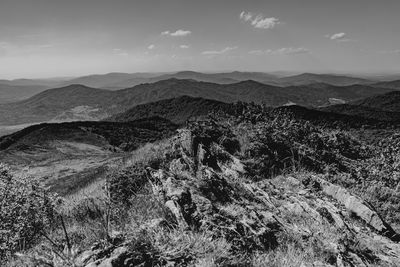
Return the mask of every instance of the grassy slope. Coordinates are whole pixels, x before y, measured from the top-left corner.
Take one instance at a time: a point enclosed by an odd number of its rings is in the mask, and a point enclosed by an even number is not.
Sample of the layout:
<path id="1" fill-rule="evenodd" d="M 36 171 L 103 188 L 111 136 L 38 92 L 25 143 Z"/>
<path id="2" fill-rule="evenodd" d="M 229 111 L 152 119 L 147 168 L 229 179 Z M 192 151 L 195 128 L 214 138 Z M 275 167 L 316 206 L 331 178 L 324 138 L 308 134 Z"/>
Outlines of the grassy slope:
<path id="1" fill-rule="evenodd" d="M 121 161 L 126 157 L 127 152 L 146 144 L 169 136 L 175 132 L 176 125 L 164 119 L 158 118 L 150 118 L 143 120 L 137 120 L 129 123 L 107 122 L 77 122 L 34 125 L 16 133 L 0 138 L 0 161 L 11 166 L 15 173 L 39 177 L 56 191 L 64 194 L 81 187 L 93 179 L 99 178 L 108 165 Z"/>

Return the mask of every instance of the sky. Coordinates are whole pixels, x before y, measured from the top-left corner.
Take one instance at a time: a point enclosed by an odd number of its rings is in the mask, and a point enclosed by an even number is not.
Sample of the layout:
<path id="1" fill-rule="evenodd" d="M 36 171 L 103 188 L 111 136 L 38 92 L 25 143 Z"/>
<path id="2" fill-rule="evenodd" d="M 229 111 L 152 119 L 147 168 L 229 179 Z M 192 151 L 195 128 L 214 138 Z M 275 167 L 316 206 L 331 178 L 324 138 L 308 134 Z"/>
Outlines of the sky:
<path id="1" fill-rule="evenodd" d="M 95 73 L 120 72 L 166 72 L 189 70 L 209 72 L 238 70 L 243 71 L 261 71 L 265 72 L 282 71 L 329 73 L 393 73 L 400 72 L 400 0 L 204 0 L 9 0 L 0 0 L 0 79 L 57 77 L 85 75 Z"/>

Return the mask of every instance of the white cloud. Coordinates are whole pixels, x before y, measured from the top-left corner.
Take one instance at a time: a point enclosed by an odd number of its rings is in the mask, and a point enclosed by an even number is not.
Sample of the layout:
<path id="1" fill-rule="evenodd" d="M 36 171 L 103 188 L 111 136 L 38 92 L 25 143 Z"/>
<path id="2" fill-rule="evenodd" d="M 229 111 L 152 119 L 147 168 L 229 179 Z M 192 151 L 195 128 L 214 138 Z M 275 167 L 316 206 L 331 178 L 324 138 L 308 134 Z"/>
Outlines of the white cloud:
<path id="1" fill-rule="evenodd" d="M 252 17 L 253 15 L 249 12 L 242 11 L 240 14 L 240 19 L 244 20 L 245 21 L 249 21 Z"/>
<path id="2" fill-rule="evenodd" d="M 331 39 L 329 40 L 334 40 L 338 42 L 347 42 L 352 40 L 346 37 L 346 33 L 342 32 L 339 33 L 337 33 L 330 35 L 325 35 L 325 37 Z"/>
<path id="3" fill-rule="evenodd" d="M 183 30 L 179 29 L 174 32 L 166 31 L 162 32 L 161 35 L 166 35 L 174 37 L 178 37 L 187 36 L 191 34 L 192 32 L 187 30 Z"/>
<path id="4" fill-rule="evenodd" d="M 270 49 L 266 50 L 253 50 L 248 52 L 249 54 L 258 55 L 287 55 L 302 54 L 306 54 L 310 53 L 310 50 L 305 48 L 300 47 L 298 48 L 288 47 L 290 48 L 282 48 L 274 50 Z"/>
<path id="5" fill-rule="evenodd" d="M 242 21 L 249 22 L 254 28 L 267 29 L 271 29 L 275 27 L 276 25 L 281 24 L 281 23 L 278 18 L 272 17 L 268 18 L 261 14 L 256 15 L 250 12 L 248 12 L 242 11 L 239 16 Z"/>
<path id="6" fill-rule="evenodd" d="M 202 54 L 205 55 L 217 55 L 224 54 L 230 51 L 234 50 L 238 48 L 237 46 L 233 47 L 225 47 L 224 49 L 216 51 L 203 51 Z"/>
<path id="7" fill-rule="evenodd" d="M 344 37 L 346 34 L 342 32 L 343 33 L 338 33 L 334 34 L 329 37 L 332 41 L 333 40 L 344 38 Z"/>
<path id="8" fill-rule="evenodd" d="M 153 48 L 154 50 L 155 46 L 156 45 L 152 44 L 148 46 L 148 49 L 152 50 Z"/>
<path id="9" fill-rule="evenodd" d="M 177 30 L 177 31 L 170 34 L 172 36 L 186 36 L 191 34 L 191 31 L 183 30 Z"/>
<path id="10" fill-rule="evenodd" d="M 183 45 L 183 44 L 179 46 L 181 49 L 187 49 L 191 46 L 187 45 Z"/>

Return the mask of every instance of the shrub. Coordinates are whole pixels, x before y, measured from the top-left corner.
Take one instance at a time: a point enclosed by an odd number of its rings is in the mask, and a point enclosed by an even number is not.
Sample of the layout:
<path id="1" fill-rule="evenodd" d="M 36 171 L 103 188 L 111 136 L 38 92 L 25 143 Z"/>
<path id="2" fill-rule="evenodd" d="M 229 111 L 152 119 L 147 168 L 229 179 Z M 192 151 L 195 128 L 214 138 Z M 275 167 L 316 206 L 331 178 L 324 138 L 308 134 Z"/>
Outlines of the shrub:
<path id="1" fill-rule="evenodd" d="M 242 158 L 247 164 L 249 174 L 257 179 L 267 178 L 281 173 L 285 170 L 303 169 L 320 173 L 331 173 L 348 172 L 352 167 L 351 162 L 355 160 L 362 160 L 371 156 L 371 152 L 359 142 L 349 135 L 341 131 L 324 129 L 307 122 L 293 119 L 280 115 L 271 120 L 267 120 L 254 124 L 245 122 L 239 125 L 237 135 L 240 136 L 242 145 Z"/>
<path id="2" fill-rule="evenodd" d="M 111 201 L 114 203 L 120 203 L 130 207 L 130 202 L 132 197 L 143 188 L 148 183 L 145 166 L 141 164 L 137 164 L 120 170 L 119 169 L 115 169 L 109 172 L 107 176 L 107 184 L 110 195 Z"/>
<path id="3" fill-rule="evenodd" d="M 10 174 L 8 169 L 4 165 L 0 164 L 0 258 L 4 258 L 10 256 L 13 252 L 25 249 L 31 247 L 35 242 L 36 238 L 42 234 L 46 228 L 50 227 L 54 219 L 53 199 L 41 185 L 36 181 L 31 179 L 14 177 Z"/>
<path id="4" fill-rule="evenodd" d="M 195 121 L 190 124 L 189 127 L 195 137 L 194 143 L 195 147 L 199 142 L 207 146 L 214 142 L 220 145 L 226 149 L 229 153 L 233 154 L 238 151 L 240 151 L 240 144 L 231 130 L 231 125 L 225 125 L 211 118 L 207 118 L 209 119 Z"/>

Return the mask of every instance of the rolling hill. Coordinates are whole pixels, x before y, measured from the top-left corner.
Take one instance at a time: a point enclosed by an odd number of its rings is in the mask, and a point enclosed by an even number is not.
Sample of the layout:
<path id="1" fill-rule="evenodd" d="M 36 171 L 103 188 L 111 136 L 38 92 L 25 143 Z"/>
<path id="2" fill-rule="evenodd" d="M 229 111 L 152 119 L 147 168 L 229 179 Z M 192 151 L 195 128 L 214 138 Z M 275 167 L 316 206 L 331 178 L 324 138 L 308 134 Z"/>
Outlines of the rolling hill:
<path id="1" fill-rule="evenodd" d="M 51 120 L 62 113 L 79 106 L 88 106 L 94 108 L 101 107 L 108 103 L 107 99 L 112 98 L 113 92 L 108 90 L 96 89 L 80 85 L 69 85 L 71 86 L 47 90 L 25 100 L 17 102 L 4 104 L 0 105 L 0 125 L 12 125 L 36 122 L 43 122 Z M 97 111 L 103 113 L 103 109 Z"/>
<path id="2" fill-rule="evenodd" d="M 188 80 L 170 79 L 157 82 L 138 85 L 130 88 L 114 91 L 92 88 L 81 85 L 72 85 L 60 88 L 47 90 L 28 99 L 22 101 L 0 105 L 0 125 L 4 126 L 55 120 L 60 117 L 64 120 L 74 120 L 74 117 L 81 119 L 81 115 L 74 116 L 74 112 L 79 112 L 83 109 L 90 113 L 88 119 L 97 120 L 125 111 L 137 105 L 183 96 L 198 97 L 229 103 L 240 101 L 247 102 L 263 103 L 268 106 L 278 106 L 290 103 L 306 106 L 320 106 L 329 104 L 331 98 L 339 99 L 346 102 L 386 92 L 390 90 L 360 85 L 341 87 L 327 85 L 281 87 L 264 84 L 250 80 L 231 84 L 218 84 Z"/>
<path id="3" fill-rule="evenodd" d="M 356 84 L 368 84 L 372 83 L 371 80 L 360 78 L 345 76 L 341 75 L 325 74 L 303 73 L 303 74 L 286 77 L 279 79 L 279 83 L 283 85 L 304 85 L 316 83 L 324 83 L 332 85 L 341 86 L 346 86 Z"/>
<path id="4" fill-rule="evenodd" d="M 378 87 L 391 89 L 396 90 L 400 90 L 400 80 L 394 80 L 392 81 L 386 81 L 373 84 L 373 86 Z"/>
<path id="5" fill-rule="evenodd" d="M 133 120 L 128 122 L 92 121 L 67 122 L 61 123 L 44 123 L 31 126 L 10 135 L 0 137 L 0 150 L 16 150 L 20 148 L 33 147 L 31 148 L 39 147 L 43 148 L 51 141 L 56 141 L 80 142 L 93 145 L 102 146 L 103 149 L 117 148 L 128 151 L 135 148 L 135 142 L 144 143 L 153 141 L 165 134 L 171 133 L 176 129 L 176 125 L 165 119 L 158 117 L 143 118 L 145 119 Z M 126 143 L 132 143 L 132 147 L 127 146 Z M 120 146 L 125 143 L 124 147 Z"/>
<path id="6" fill-rule="evenodd" d="M 0 161 L 9 165 L 13 172 L 39 178 L 56 192 L 63 194 L 70 192 L 87 184 L 93 182 L 93 179 L 99 179 L 105 171 L 107 166 L 120 162 L 129 156 L 129 152 L 149 142 L 153 142 L 170 136 L 175 133 L 177 126 L 169 121 L 158 117 L 143 119 L 126 123 L 112 122 L 85 122 L 49 123 L 34 125 L 12 134 L 0 138 Z"/>
<path id="7" fill-rule="evenodd" d="M 329 98 L 336 98 L 348 101 L 359 99 L 370 96 L 391 91 L 388 89 L 376 88 L 364 85 L 358 85 L 342 87 L 324 84 L 305 86 L 299 86 L 281 87 L 264 84 L 250 80 L 231 84 L 218 84 L 189 80 L 169 79 L 150 84 L 143 84 L 130 88 L 117 91 L 118 99 L 115 103 L 120 103 L 124 106 L 133 106 L 139 104 L 186 95 L 189 96 L 206 98 L 228 103 L 240 101 L 249 102 L 263 103 L 269 106 L 279 106 L 291 102 L 301 105 L 308 106 L 317 106 L 329 104 Z"/>
<path id="8" fill-rule="evenodd" d="M 355 116 L 359 116 L 364 118 L 381 120 L 382 121 L 400 121 L 400 91 L 394 91 L 387 93 L 373 96 L 363 99 L 355 101 L 350 102 L 346 104 L 328 106 L 321 109 L 321 110 L 331 112 Z"/>
<path id="9" fill-rule="evenodd" d="M 0 82 L 0 104 L 19 101 L 33 96 L 47 89 L 49 89 L 49 87 L 41 85 L 17 85 L 1 84 Z"/>
<path id="10" fill-rule="evenodd" d="M 122 113 L 115 115 L 108 119 L 111 121 L 124 122 L 156 116 L 164 118 L 178 124 L 182 124 L 190 118 L 205 115 L 212 111 L 227 111 L 231 109 L 233 105 L 217 101 L 197 97 L 181 96 L 180 97 L 152 102 L 151 103 L 138 105 Z"/>
<path id="11" fill-rule="evenodd" d="M 182 96 L 176 98 L 168 99 L 139 105 L 132 108 L 123 113 L 117 114 L 107 119 L 107 121 L 128 122 L 134 120 L 147 118 L 157 116 L 164 118 L 181 125 L 186 122 L 189 118 L 193 118 L 208 114 L 212 111 L 221 111 L 230 114 L 235 114 L 235 105 L 197 97 Z M 381 125 L 382 123 L 378 115 L 374 118 L 365 118 L 359 114 L 345 114 L 337 113 L 295 105 L 288 105 L 269 109 L 269 114 L 273 116 L 285 114 L 297 120 L 302 120 L 309 121 L 315 124 L 333 127 L 339 126 L 359 127 L 363 125 Z"/>
<path id="12" fill-rule="evenodd" d="M 358 84 L 345 86 L 336 86 L 328 84 L 322 83 L 316 83 L 316 84 L 293 86 L 285 87 L 285 91 L 292 95 L 297 96 L 299 100 L 296 103 L 303 105 L 321 106 L 326 105 L 330 105 L 332 102 L 332 100 L 341 100 L 342 102 L 346 102 L 364 98 L 370 96 L 386 93 L 393 90 L 385 88 L 374 87 L 367 85 L 362 85 Z"/>
<path id="13" fill-rule="evenodd" d="M 75 78 L 64 82 L 63 85 L 66 86 L 73 84 L 80 84 L 84 85 L 88 87 L 110 89 L 115 90 L 134 86 L 138 84 L 149 82 L 152 77 L 160 76 L 160 73 L 123 73 L 113 72 L 113 73 L 89 75 Z"/>
<path id="14" fill-rule="evenodd" d="M 280 115 L 284 114 L 294 119 L 298 120 L 302 120 L 311 122 L 316 125 L 331 127 L 348 128 L 359 128 L 364 125 L 370 125 L 381 126 L 385 125 L 385 122 L 379 119 L 379 116 L 372 117 L 368 118 L 356 113 L 352 114 L 351 113 L 347 114 L 333 111 L 308 108 L 296 105 L 291 105 L 289 106 L 284 106 L 276 108 L 271 111 L 271 116 Z"/>

